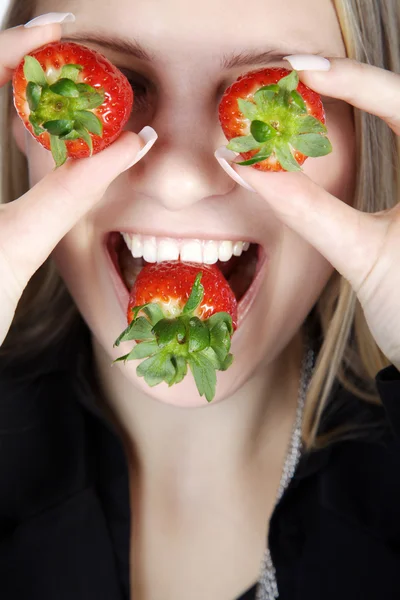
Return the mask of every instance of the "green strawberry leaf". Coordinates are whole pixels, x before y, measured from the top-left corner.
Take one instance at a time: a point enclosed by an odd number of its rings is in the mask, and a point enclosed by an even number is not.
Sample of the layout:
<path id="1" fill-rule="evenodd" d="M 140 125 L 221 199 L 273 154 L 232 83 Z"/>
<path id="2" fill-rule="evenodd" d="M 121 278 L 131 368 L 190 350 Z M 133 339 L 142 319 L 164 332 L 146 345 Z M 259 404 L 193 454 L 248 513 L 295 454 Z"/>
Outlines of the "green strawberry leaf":
<path id="1" fill-rule="evenodd" d="M 53 136 L 62 136 L 67 134 L 71 132 L 74 127 L 74 121 L 66 119 L 60 119 L 56 120 L 46 121 L 42 126 Z"/>
<path id="2" fill-rule="evenodd" d="M 56 164 L 56 167 L 58 167 L 65 163 L 67 159 L 67 151 L 66 147 L 65 142 L 61 140 L 55 135 L 50 135 L 50 146 L 51 152 Z"/>
<path id="3" fill-rule="evenodd" d="M 117 362 L 126 362 L 126 361 L 128 358 L 130 353 L 128 353 L 128 354 L 121 356 L 116 359 L 112 362 L 112 365 L 116 363 Z"/>
<path id="4" fill-rule="evenodd" d="M 81 136 L 77 131 L 73 129 L 73 130 L 66 134 L 58 137 L 61 140 L 75 140 L 80 138 Z"/>
<path id="5" fill-rule="evenodd" d="M 221 366 L 221 362 L 215 352 L 211 347 L 209 347 L 202 350 L 201 353 L 204 356 L 211 362 L 216 370 L 220 370 Z"/>
<path id="6" fill-rule="evenodd" d="M 37 84 L 31 81 L 27 84 L 26 92 L 26 96 L 30 110 L 35 111 L 39 104 L 42 92 L 42 88 Z"/>
<path id="7" fill-rule="evenodd" d="M 276 155 L 277 159 L 281 165 L 284 170 L 293 172 L 297 171 L 301 171 L 301 169 L 290 150 L 289 145 L 284 145 L 278 146 L 275 150 Z"/>
<path id="8" fill-rule="evenodd" d="M 131 315 L 133 320 L 135 320 L 137 317 L 140 311 L 142 310 L 150 304 L 152 303 L 146 303 L 142 305 L 138 305 L 132 308 L 131 309 Z M 152 324 L 154 324 L 153 322 Z"/>
<path id="9" fill-rule="evenodd" d="M 40 126 L 38 121 L 31 113 L 29 116 L 29 120 L 34 130 L 35 135 L 39 136 L 40 135 L 43 133 L 47 132 L 46 131 L 43 127 Z"/>
<path id="10" fill-rule="evenodd" d="M 189 321 L 188 326 L 188 349 L 189 353 L 198 352 L 209 346 L 210 342 L 210 334 L 209 330 L 205 324 L 200 319 L 196 317 L 192 317 Z"/>
<path id="11" fill-rule="evenodd" d="M 232 354 L 228 354 L 224 362 L 222 363 L 221 364 L 220 369 L 221 371 L 225 371 L 230 367 L 232 363 L 234 358 Z"/>
<path id="12" fill-rule="evenodd" d="M 103 132 L 103 125 L 99 118 L 93 113 L 89 111 L 76 111 L 75 116 L 76 114 L 76 123 L 88 130 L 90 132 L 99 136 L 102 136 Z"/>
<path id="13" fill-rule="evenodd" d="M 186 359 L 182 356 L 174 356 L 170 359 L 174 365 L 176 370 L 175 377 L 173 381 L 173 384 L 180 383 L 186 375 L 187 373 L 187 363 Z"/>
<path id="14" fill-rule="evenodd" d="M 76 121 L 75 122 L 75 130 L 80 134 L 80 138 L 82 138 L 86 143 L 88 147 L 90 152 L 90 156 L 92 156 L 93 152 L 93 144 L 92 139 L 87 130 L 82 126 L 78 125 Z"/>
<path id="15" fill-rule="evenodd" d="M 220 321 L 211 329 L 210 334 L 210 346 L 215 352 L 217 356 L 220 361 L 224 361 L 226 357 L 229 352 L 231 345 L 231 338 L 229 334 L 228 326 L 224 321 Z"/>
<path id="16" fill-rule="evenodd" d="M 269 84 L 258 89 L 254 96 L 255 98 L 259 93 L 264 92 L 268 92 L 268 97 L 270 98 L 274 98 L 275 94 L 279 92 L 279 85 L 277 84 Z"/>
<path id="17" fill-rule="evenodd" d="M 250 130 L 253 137 L 257 142 L 264 143 L 276 137 L 277 133 L 276 129 L 268 124 L 262 121 L 258 120 L 254 120 L 251 124 Z"/>
<path id="18" fill-rule="evenodd" d="M 295 90 L 293 90 L 290 95 L 292 102 L 290 103 L 290 107 L 295 109 L 297 113 L 298 112 L 303 113 L 307 113 L 307 108 L 305 103 L 301 95 Z"/>
<path id="19" fill-rule="evenodd" d="M 64 78 L 57 81 L 48 88 L 54 93 L 68 98 L 75 98 L 79 97 L 79 91 L 76 85 L 72 80 L 67 78 Z"/>
<path id="20" fill-rule="evenodd" d="M 278 85 L 280 89 L 290 93 L 290 92 L 297 89 L 299 82 L 299 78 L 298 74 L 296 70 L 292 70 L 287 76 L 279 80 Z"/>
<path id="21" fill-rule="evenodd" d="M 251 158 L 247 160 L 240 162 L 236 163 L 236 164 L 245 166 L 255 164 L 267 159 L 271 156 L 272 152 L 272 150 L 270 150 L 264 147 L 255 155 Z"/>
<path id="22" fill-rule="evenodd" d="M 319 134 L 309 133 L 311 134 L 304 134 L 290 137 L 290 144 L 297 150 L 307 156 L 312 157 L 318 157 L 328 155 L 332 150 L 332 146 L 329 139 Z"/>
<path id="23" fill-rule="evenodd" d="M 246 136 L 239 136 L 231 139 L 226 148 L 235 152 L 241 153 L 260 148 L 260 143 L 256 141 L 252 135 Z"/>
<path id="24" fill-rule="evenodd" d="M 153 326 L 159 321 L 164 318 L 164 315 L 161 308 L 160 307 L 156 302 L 151 302 L 142 306 L 142 310 L 146 315 L 150 321 Z"/>
<path id="25" fill-rule="evenodd" d="M 42 87 L 47 86 L 48 84 L 45 74 L 38 60 L 32 56 L 26 55 L 24 58 L 24 63 L 23 70 L 25 78 L 29 83 L 31 81 Z"/>
<path id="26" fill-rule="evenodd" d="M 308 115 L 299 120 L 299 125 L 296 129 L 297 134 L 314 133 L 326 133 L 327 129 L 325 125 L 321 121 L 310 115 Z"/>
<path id="27" fill-rule="evenodd" d="M 190 295 L 182 311 L 182 315 L 189 315 L 193 313 L 195 309 L 199 306 L 203 298 L 204 294 L 204 288 L 200 282 L 202 276 L 202 272 L 199 272 L 196 276 Z"/>
<path id="28" fill-rule="evenodd" d="M 258 109 L 256 105 L 252 102 L 244 100 L 239 98 L 237 101 L 239 110 L 243 115 L 243 116 L 251 121 L 257 117 L 258 113 Z"/>
<path id="29" fill-rule="evenodd" d="M 79 73 L 83 70 L 83 66 L 78 64 L 67 64 L 69 65 L 64 65 L 61 70 L 60 77 L 61 78 L 67 78 L 71 80 L 75 83 L 76 83 L 79 76 Z"/>
<path id="30" fill-rule="evenodd" d="M 201 397 L 204 394 L 208 402 L 211 402 L 215 394 L 216 382 L 216 371 L 211 361 L 201 353 L 194 353 L 188 359 L 189 365 L 195 381 L 198 390 Z"/>
<path id="31" fill-rule="evenodd" d="M 133 320 L 128 326 L 120 335 L 114 343 L 114 347 L 119 345 L 121 342 L 133 340 L 154 340 L 155 336 L 152 330 L 152 326 L 150 322 L 144 317 L 140 317 Z"/>
<path id="32" fill-rule="evenodd" d="M 204 322 L 210 330 L 214 327 L 221 322 L 223 322 L 226 324 L 228 331 L 231 336 L 233 335 L 233 328 L 232 319 L 228 312 L 221 311 L 214 314 L 210 317 Z"/>
<path id="33" fill-rule="evenodd" d="M 259 89 L 254 95 L 254 99 L 256 103 L 257 107 L 258 115 L 268 112 L 271 107 L 271 103 L 276 99 L 276 93 L 279 89 L 278 85 L 273 84 L 270 86 L 265 86 Z"/>
<path id="34" fill-rule="evenodd" d="M 157 351 L 159 347 L 156 341 L 142 341 L 144 342 L 137 343 L 131 352 L 127 356 L 126 360 L 130 360 L 139 359 L 151 356 Z"/>
<path id="35" fill-rule="evenodd" d="M 186 331 L 185 324 L 181 319 L 177 318 L 172 319 L 164 318 L 157 322 L 154 326 L 152 330 L 156 337 L 159 347 L 162 348 L 171 342 L 174 341 L 182 342 L 185 337 Z"/>
<path id="36" fill-rule="evenodd" d="M 101 105 L 104 101 L 105 96 L 103 90 L 99 90 L 87 84 L 80 83 L 76 85 L 80 95 L 79 99 L 74 99 L 74 108 L 77 110 L 93 109 Z"/>
<path id="37" fill-rule="evenodd" d="M 166 355 L 162 352 L 153 355 L 138 365 L 136 371 L 137 375 L 144 378 L 147 384 L 151 387 L 157 385 L 163 381 L 171 381 L 175 376 L 176 371 L 171 359 L 170 353 Z"/>

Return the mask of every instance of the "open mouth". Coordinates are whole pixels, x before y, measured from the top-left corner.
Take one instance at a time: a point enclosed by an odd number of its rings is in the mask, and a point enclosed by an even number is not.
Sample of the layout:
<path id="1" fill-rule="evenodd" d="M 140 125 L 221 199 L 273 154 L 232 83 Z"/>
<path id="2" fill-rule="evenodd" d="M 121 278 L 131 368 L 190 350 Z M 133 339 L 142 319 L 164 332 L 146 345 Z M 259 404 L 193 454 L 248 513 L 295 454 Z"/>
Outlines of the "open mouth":
<path id="1" fill-rule="evenodd" d="M 115 268 L 127 291 L 130 292 L 138 274 L 145 265 L 164 260 L 181 260 L 185 262 L 197 262 L 201 264 L 215 264 L 228 282 L 238 302 L 238 310 L 243 313 L 244 305 L 249 303 L 245 300 L 251 293 L 251 289 L 255 288 L 256 279 L 266 258 L 264 250 L 260 244 L 248 242 L 225 242 L 206 240 L 159 240 L 150 236 L 143 236 L 110 231 L 106 239 L 106 246 Z"/>

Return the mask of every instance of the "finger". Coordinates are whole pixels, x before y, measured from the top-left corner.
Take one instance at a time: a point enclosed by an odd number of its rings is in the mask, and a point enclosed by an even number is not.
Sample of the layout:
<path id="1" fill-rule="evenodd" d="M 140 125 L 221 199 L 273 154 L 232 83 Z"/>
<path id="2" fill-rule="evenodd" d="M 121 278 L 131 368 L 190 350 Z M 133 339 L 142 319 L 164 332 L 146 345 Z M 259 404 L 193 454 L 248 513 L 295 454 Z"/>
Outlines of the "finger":
<path id="1" fill-rule="evenodd" d="M 299 73 L 300 80 L 319 94 L 344 100 L 353 106 L 383 119 L 393 130 L 396 134 L 400 136 L 400 75 L 384 69 L 346 58 L 329 58 L 332 67 L 326 71 L 309 69 L 312 65 L 312 60 L 307 60 L 303 57 L 299 60 L 295 57 L 285 57 Z M 307 66 L 307 70 L 301 70 L 302 65 Z"/>
<path id="2" fill-rule="evenodd" d="M 250 168 L 231 164 L 241 177 L 259 193 L 267 202 L 279 219 L 313 246 L 329 261 L 336 270 L 350 282 L 354 290 L 358 291 L 376 259 L 383 244 L 389 224 L 389 218 L 383 213 L 372 215 L 358 211 L 338 199 L 316 184 L 303 173 L 274 173 L 260 172 Z"/>
<path id="3" fill-rule="evenodd" d="M 62 29 L 60 24 L 50 24 L 50 25 L 27 28 L 23 26 L 19 26 L 0 32 L 0 86 L 3 86 L 12 76 L 13 72 L 19 64 L 25 55 L 29 53 L 43 45 L 57 40 L 61 38 Z"/>
<path id="4" fill-rule="evenodd" d="M 132 132 L 123 132 L 113 144 L 103 151 L 89 158 L 70 160 L 47 175 L 25 194 L 13 202 L 2 206 L 0 214 L 1 235 L 0 240 L 0 256 L 5 264 L 10 265 L 13 275 L 22 291 L 31 276 L 45 260 L 60 240 L 74 225 L 101 198 L 112 181 L 131 164 L 143 146 L 142 138 Z"/>

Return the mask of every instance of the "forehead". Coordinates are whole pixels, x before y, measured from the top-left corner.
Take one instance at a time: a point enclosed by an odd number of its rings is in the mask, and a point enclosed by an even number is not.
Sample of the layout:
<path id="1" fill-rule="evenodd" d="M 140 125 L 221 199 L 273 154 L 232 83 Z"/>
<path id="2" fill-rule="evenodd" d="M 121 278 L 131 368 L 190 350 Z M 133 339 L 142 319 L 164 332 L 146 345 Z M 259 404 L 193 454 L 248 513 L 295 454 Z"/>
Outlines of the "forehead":
<path id="1" fill-rule="evenodd" d="M 345 56 L 345 50 L 333 0 L 252 0 L 247 3 L 243 0 L 125 0 L 111 2 L 107 0 L 39 0 L 35 14 L 56 10 L 74 12 L 77 18 L 76 23 L 64 26 L 65 33 L 95 32 L 137 41 L 157 63 L 181 63 L 202 60 L 221 65 L 221 56 L 250 50 L 283 49 L 283 53 L 320 53 L 329 56 Z"/>

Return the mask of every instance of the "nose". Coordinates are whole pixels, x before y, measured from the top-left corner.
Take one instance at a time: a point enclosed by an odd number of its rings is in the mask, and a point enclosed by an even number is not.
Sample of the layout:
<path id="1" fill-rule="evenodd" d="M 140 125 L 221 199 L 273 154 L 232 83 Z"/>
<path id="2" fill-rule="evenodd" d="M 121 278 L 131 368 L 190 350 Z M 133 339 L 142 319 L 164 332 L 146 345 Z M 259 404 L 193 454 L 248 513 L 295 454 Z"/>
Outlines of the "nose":
<path id="1" fill-rule="evenodd" d="M 227 142 L 217 123 L 192 122 L 190 128 L 181 120 L 178 125 L 176 116 L 172 122 L 165 114 L 149 123 L 157 132 L 158 138 L 148 154 L 128 171 L 128 176 L 134 193 L 142 194 L 152 198 L 165 208 L 171 211 L 179 211 L 212 196 L 226 196 L 236 185 L 220 166 L 214 156 L 214 152 L 217 147 Z"/>

